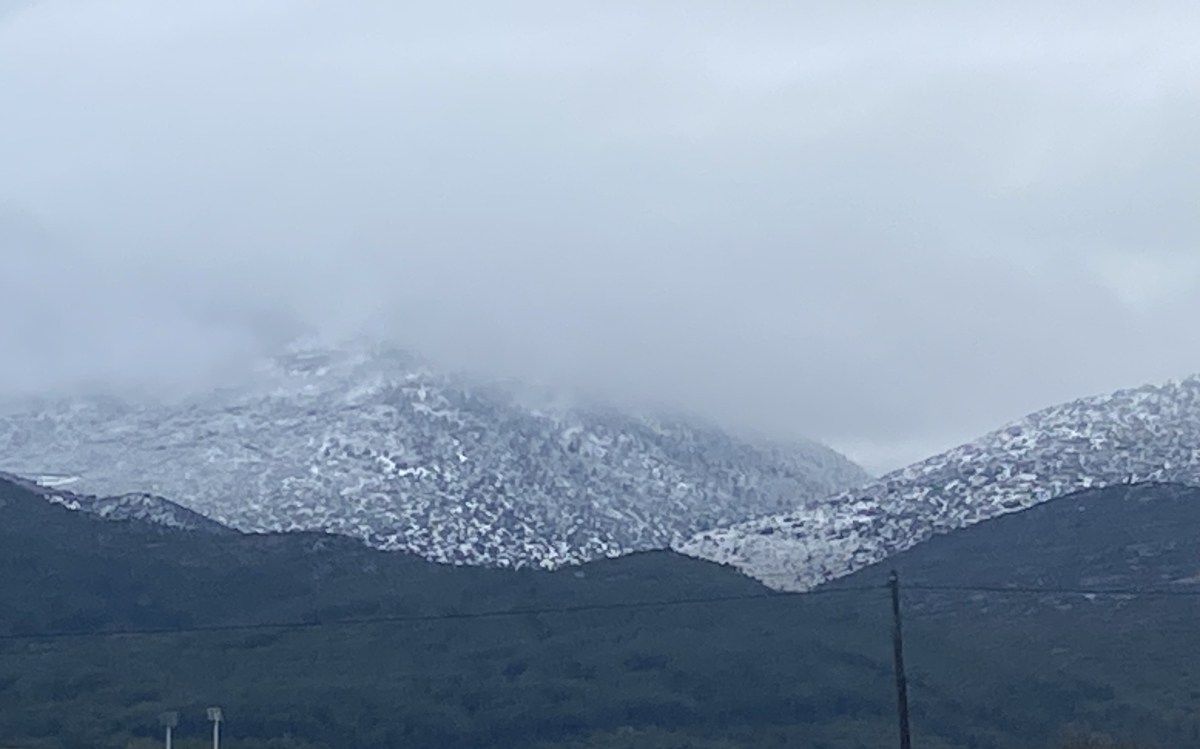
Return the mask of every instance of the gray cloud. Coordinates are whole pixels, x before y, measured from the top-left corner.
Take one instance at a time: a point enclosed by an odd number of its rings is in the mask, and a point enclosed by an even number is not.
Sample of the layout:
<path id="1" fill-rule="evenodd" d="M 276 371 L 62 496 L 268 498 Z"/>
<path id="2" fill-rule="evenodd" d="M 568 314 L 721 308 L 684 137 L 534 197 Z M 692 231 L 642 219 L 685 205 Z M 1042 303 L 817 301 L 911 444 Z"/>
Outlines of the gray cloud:
<path id="1" fill-rule="evenodd" d="M 0 196 L 3 392 L 16 393 L 108 382 L 140 387 L 199 386 L 259 350 L 306 329 L 337 338 L 368 328 L 451 365 L 591 390 L 611 397 L 690 408 L 742 429 L 823 438 L 877 468 L 893 466 L 1060 399 L 1200 370 L 1200 142 L 1200 53 L 1194 4 L 929 4 L 886 10 L 854 2 L 819 12 L 790 3 L 518 4 L 448 3 L 420 11 L 381 3 L 211 2 L 187 8 L 130 0 L 123 2 L 46 2 L 0 7 Z"/>

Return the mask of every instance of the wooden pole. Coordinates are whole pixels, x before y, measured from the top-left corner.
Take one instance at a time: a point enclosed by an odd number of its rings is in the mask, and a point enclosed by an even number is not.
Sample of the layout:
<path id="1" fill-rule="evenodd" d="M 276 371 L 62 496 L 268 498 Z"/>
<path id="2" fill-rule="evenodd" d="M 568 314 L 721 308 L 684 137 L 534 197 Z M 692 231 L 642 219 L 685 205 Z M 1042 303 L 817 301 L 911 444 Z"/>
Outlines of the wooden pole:
<path id="1" fill-rule="evenodd" d="M 894 569 L 889 576 L 889 585 L 892 599 L 894 663 L 899 723 L 900 749 L 911 749 L 911 744 L 906 677 L 903 658 L 903 643 L 901 621 L 898 574 Z"/>

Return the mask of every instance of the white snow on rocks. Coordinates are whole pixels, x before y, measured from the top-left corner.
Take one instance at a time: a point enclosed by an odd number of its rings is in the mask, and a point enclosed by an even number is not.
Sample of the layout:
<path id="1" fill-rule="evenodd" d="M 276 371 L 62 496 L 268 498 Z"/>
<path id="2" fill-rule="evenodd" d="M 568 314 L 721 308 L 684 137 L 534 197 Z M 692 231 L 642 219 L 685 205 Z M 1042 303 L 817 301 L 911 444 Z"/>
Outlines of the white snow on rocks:
<path id="1" fill-rule="evenodd" d="M 1199 374 L 1182 381 L 1121 391 L 1048 408 L 957 448 L 889 474 L 873 482 L 785 514 L 764 517 L 699 534 L 673 547 L 679 552 L 733 566 L 779 590 L 806 590 L 874 563 L 933 536 L 1087 488 L 1160 481 L 1200 486 L 1200 378 Z"/>
<path id="2" fill-rule="evenodd" d="M 745 443 L 709 426 L 629 415 L 616 410 L 526 406 L 510 393 L 431 372 L 400 352 L 375 348 L 336 351 L 316 346 L 299 346 L 265 366 L 259 383 L 174 403 L 135 403 L 112 397 L 26 405 L 0 419 L 0 468 L 20 475 L 76 478 L 71 490 L 99 495 L 159 494 L 214 520 L 244 531 L 322 530 L 353 536 L 379 548 L 410 551 L 439 562 L 504 566 L 552 566 L 666 546 L 700 531 L 787 509 L 867 480 L 866 474 L 843 457 L 815 443 L 769 447 Z"/>

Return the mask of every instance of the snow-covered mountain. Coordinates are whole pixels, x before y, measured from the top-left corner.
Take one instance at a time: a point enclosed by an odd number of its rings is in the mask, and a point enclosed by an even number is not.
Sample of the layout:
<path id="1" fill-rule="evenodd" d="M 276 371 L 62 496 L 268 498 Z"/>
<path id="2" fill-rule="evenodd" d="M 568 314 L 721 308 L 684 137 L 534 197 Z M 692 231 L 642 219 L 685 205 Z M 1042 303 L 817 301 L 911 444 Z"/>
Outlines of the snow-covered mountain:
<path id="1" fill-rule="evenodd" d="M 889 474 L 873 482 L 785 514 L 764 517 L 699 534 L 673 548 L 685 554 L 732 565 L 774 588 L 801 591 L 850 573 L 937 535 L 1084 489 L 1150 482 L 1200 485 L 1200 378 L 1199 374 L 1182 381 L 1115 392 L 1045 409 L 962 446 Z"/>
<path id="2" fill-rule="evenodd" d="M 172 403 L 136 403 L 116 398 L 76 400 L 26 405 L 0 418 L 0 468 L 24 476 L 56 475 L 75 490 L 97 495 L 159 494 L 218 522 L 245 531 L 323 530 L 357 537 L 376 547 L 411 551 L 434 561 L 507 566 L 534 564 L 549 567 L 637 550 L 666 547 L 699 531 L 781 511 L 867 480 L 860 467 L 816 443 L 764 447 L 744 442 L 710 426 L 631 415 L 611 409 L 528 406 L 511 392 L 428 371 L 402 352 L 378 348 L 343 350 L 298 346 L 264 365 L 257 383 Z"/>
<path id="3" fill-rule="evenodd" d="M 0 480 L 7 481 L 39 495 L 51 503 L 95 515 L 107 520 L 122 521 L 140 521 L 185 530 L 212 533 L 235 533 L 230 528 L 162 497 L 144 493 L 130 493 L 114 496 L 99 496 L 76 493 L 58 486 L 54 480 L 36 481 L 0 471 Z"/>

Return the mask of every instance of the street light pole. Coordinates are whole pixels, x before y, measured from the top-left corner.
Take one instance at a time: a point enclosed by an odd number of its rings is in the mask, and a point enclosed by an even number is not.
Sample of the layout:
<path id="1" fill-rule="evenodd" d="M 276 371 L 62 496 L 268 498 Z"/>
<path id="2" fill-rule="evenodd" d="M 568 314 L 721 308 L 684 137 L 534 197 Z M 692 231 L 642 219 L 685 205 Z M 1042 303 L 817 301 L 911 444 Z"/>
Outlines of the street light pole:
<path id="1" fill-rule="evenodd" d="M 165 712 L 160 715 L 160 723 L 165 729 L 165 749 L 172 749 L 173 729 L 178 725 L 178 713 L 173 711 Z"/>
<path id="2" fill-rule="evenodd" d="M 222 711 L 220 707 L 210 707 L 207 711 L 208 718 L 213 724 L 213 749 L 219 749 L 220 731 L 220 725 L 223 719 Z"/>

